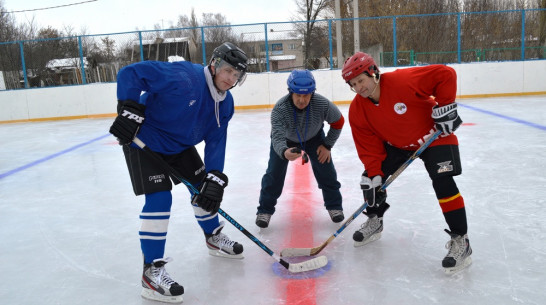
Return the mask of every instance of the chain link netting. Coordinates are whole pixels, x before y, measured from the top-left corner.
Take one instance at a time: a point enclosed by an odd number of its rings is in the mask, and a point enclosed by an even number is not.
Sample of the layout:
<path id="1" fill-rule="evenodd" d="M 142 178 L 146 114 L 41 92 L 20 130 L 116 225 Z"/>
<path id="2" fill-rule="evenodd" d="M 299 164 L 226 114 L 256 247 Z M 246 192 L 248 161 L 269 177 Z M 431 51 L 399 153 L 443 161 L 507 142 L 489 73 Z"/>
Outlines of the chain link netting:
<path id="1" fill-rule="evenodd" d="M 0 90 L 110 82 L 115 82 L 118 71 L 123 67 L 132 63 L 148 60 L 163 61 L 189 61 L 206 65 L 215 47 L 226 41 L 233 42 L 244 50 L 249 58 L 249 72 L 253 73 L 290 71 L 294 69 L 341 69 L 344 60 L 358 50 L 371 54 L 381 67 L 460 63 L 465 62 L 534 60 L 546 58 L 545 33 L 542 28 L 546 18 L 546 11 L 542 9 L 527 10 L 469 13 L 454 13 L 400 16 L 371 17 L 355 19 L 332 19 L 309 22 L 303 21 L 237 25 L 214 26 L 146 31 L 10 42 L 0 42 Z"/>

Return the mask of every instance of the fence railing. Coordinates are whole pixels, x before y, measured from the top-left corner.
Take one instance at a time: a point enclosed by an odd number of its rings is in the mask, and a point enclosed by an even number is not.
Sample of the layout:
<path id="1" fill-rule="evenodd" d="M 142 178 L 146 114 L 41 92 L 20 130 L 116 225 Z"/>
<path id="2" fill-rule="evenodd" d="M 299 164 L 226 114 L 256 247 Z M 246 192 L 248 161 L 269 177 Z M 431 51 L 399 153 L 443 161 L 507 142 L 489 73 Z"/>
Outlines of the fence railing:
<path id="1" fill-rule="evenodd" d="M 249 73 L 290 71 L 297 68 L 318 69 L 340 69 L 345 59 L 356 51 L 371 53 L 381 66 L 397 66 L 420 65 L 436 63 L 444 64 L 483 61 L 512 61 L 541 60 L 546 58 L 546 46 L 544 24 L 546 17 L 546 9 L 527 9 L 502 11 L 366 17 L 354 19 L 330 19 L 311 22 L 304 21 L 212 26 L 117 33 L 7 42 L 0 42 L 0 90 L 110 82 L 115 82 L 118 71 L 123 67 L 132 63 L 147 60 L 172 61 L 185 60 L 206 65 L 214 48 L 225 41 L 230 41 L 242 47 L 249 57 Z M 355 24 L 359 30 L 355 32 Z"/>

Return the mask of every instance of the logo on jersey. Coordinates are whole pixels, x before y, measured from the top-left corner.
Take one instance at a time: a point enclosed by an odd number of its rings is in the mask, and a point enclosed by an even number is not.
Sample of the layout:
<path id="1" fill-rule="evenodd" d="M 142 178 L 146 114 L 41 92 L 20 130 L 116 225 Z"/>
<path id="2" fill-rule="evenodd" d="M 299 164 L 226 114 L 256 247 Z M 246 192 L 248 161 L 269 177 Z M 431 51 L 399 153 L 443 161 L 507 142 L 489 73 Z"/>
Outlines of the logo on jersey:
<path id="1" fill-rule="evenodd" d="M 447 172 L 453 171 L 453 165 L 449 164 L 451 163 L 451 161 L 447 161 L 445 162 L 441 162 L 437 164 L 439 167 L 438 171 L 436 172 L 439 174 Z"/>
<path id="2" fill-rule="evenodd" d="M 196 102 L 196 100 L 190 100 L 189 105 L 190 107 L 194 105 Z"/>
<path id="3" fill-rule="evenodd" d="M 404 103 L 400 102 L 394 105 L 394 110 L 397 114 L 401 115 L 407 112 L 407 107 Z"/>

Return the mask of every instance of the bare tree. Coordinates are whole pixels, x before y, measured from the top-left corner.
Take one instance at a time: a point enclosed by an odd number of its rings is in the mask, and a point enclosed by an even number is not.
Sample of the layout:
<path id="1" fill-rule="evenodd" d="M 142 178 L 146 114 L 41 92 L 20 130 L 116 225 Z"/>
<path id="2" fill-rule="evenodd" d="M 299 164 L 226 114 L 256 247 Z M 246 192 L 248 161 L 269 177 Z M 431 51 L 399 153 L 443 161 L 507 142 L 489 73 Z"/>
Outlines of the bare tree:
<path id="1" fill-rule="evenodd" d="M 17 31 L 18 32 L 15 20 L 12 15 L 8 13 L 4 7 L 3 0 L 0 0 L 0 42 L 7 42 L 16 41 L 18 37 Z M 0 52 L 3 56 L 0 56 L 0 71 L 8 71 L 17 70 L 20 65 L 20 55 L 18 55 L 19 46 L 14 43 L 10 44 L 0 44 Z"/>
<path id="2" fill-rule="evenodd" d="M 324 43 L 324 38 L 328 37 L 324 35 L 324 29 L 319 29 L 317 23 L 318 17 L 329 13 L 328 8 L 331 1 L 327 0 L 295 0 L 297 7 L 296 14 L 297 12 L 296 19 L 307 21 L 304 23 L 297 23 L 294 25 L 297 31 L 303 36 L 304 44 L 304 68 L 317 68 L 317 60 L 324 54 L 313 52 L 313 50 L 325 50 L 319 45 Z M 322 23 L 326 26 L 328 24 Z"/>
<path id="3" fill-rule="evenodd" d="M 4 42 L 13 41 L 17 40 L 17 28 L 15 20 L 12 14 L 8 13 L 4 7 L 4 1 L 0 0 L 0 42 Z"/>
<path id="4" fill-rule="evenodd" d="M 202 26 L 204 26 L 204 35 L 206 50 L 206 59 L 211 58 L 213 49 L 218 46 L 227 41 L 236 41 L 237 38 L 233 32 L 233 27 L 229 27 L 230 23 L 226 19 L 224 15 L 217 13 L 216 14 L 210 13 L 203 13 L 202 18 Z"/>
<path id="5" fill-rule="evenodd" d="M 178 35 L 181 37 L 189 37 L 189 42 L 190 56 L 192 59 L 196 59 L 200 57 L 200 52 L 202 45 L 201 36 L 201 32 L 199 28 L 199 23 L 195 14 L 194 8 L 192 8 L 191 12 L 189 17 L 185 15 L 180 15 L 178 19 L 177 26 L 179 28 L 187 28 L 184 30 L 180 30 Z"/>
<path id="6" fill-rule="evenodd" d="M 480 0 L 442 1 L 382 0 L 360 0 L 358 16 L 363 19 L 359 20 L 360 28 L 360 46 L 354 46 L 353 20 L 343 21 L 342 32 L 344 57 L 350 56 L 355 48 L 365 50 L 371 46 L 379 45 L 383 51 L 383 64 L 388 65 L 394 64 L 393 59 L 394 44 L 393 37 L 396 30 L 397 64 L 410 64 L 414 61 L 429 63 L 444 63 L 457 61 L 457 26 L 459 15 L 461 23 L 462 61 L 491 60 L 518 60 L 520 55 L 521 27 L 521 14 L 518 10 L 533 6 L 530 2 L 544 0 Z M 352 1 L 358 0 L 341 0 L 341 18 L 354 18 Z M 544 18 L 542 14 L 528 14 L 528 21 L 531 25 L 539 17 Z M 511 12 L 483 13 L 481 12 L 503 11 L 515 10 Z M 430 15 L 426 16 L 412 16 L 414 15 Z"/>

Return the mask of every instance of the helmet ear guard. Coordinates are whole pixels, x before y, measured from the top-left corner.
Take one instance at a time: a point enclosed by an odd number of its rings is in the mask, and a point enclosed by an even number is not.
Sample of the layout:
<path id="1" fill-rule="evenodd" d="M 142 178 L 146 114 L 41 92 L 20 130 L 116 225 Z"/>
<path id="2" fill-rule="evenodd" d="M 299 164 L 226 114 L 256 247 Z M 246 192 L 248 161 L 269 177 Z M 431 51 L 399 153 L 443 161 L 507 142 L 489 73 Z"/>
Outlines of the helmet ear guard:
<path id="1" fill-rule="evenodd" d="M 310 94 L 315 92 L 316 88 L 316 83 L 314 78 L 312 74 L 309 70 L 300 70 L 296 69 L 291 72 L 287 80 L 288 91 L 291 93 L 302 94 Z"/>

